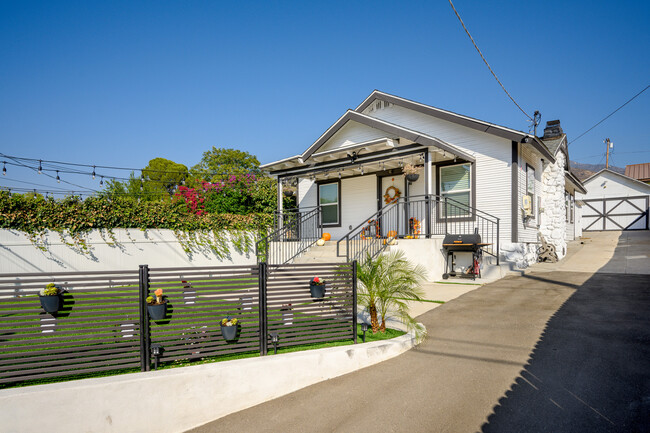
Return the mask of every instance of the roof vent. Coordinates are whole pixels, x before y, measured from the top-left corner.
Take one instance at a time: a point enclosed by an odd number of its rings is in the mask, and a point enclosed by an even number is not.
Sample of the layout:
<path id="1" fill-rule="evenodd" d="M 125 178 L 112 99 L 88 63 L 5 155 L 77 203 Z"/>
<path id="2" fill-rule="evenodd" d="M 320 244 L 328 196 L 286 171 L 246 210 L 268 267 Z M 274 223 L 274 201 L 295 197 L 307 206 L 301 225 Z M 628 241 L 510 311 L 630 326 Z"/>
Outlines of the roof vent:
<path id="1" fill-rule="evenodd" d="M 548 139 L 558 137 L 564 134 L 559 120 L 553 120 L 547 122 L 544 131 L 543 139 Z"/>

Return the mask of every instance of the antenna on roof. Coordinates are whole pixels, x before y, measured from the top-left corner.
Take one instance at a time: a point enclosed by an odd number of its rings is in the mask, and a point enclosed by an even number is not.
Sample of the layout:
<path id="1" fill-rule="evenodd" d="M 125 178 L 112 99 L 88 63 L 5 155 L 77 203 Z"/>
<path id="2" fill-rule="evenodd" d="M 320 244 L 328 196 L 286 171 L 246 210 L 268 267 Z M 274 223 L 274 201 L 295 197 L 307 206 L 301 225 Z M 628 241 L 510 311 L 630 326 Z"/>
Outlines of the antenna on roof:
<path id="1" fill-rule="evenodd" d="M 533 129 L 534 135 L 537 136 L 537 126 L 540 124 L 541 120 L 541 114 L 537 109 L 534 113 L 533 119 L 528 121 L 531 123 L 531 126 L 528 130 Z"/>

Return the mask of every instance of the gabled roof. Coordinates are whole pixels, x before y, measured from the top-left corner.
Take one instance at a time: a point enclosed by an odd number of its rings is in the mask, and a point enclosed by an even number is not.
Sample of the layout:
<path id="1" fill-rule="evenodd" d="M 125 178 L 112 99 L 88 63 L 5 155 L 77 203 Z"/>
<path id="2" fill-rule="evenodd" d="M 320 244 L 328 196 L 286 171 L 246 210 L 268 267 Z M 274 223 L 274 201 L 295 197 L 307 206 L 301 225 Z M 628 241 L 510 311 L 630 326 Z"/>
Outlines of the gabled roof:
<path id="1" fill-rule="evenodd" d="M 583 183 L 575 175 L 569 170 L 565 170 L 565 178 L 569 180 L 580 193 L 584 194 L 588 193 Z"/>
<path id="2" fill-rule="evenodd" d="M 583 181 L 583 184 L 586 184 L 601 174 L 606 172 L 615 175 L 624 179 L 625 180 L 631 181 L 637 183 L 646 187 L 650 190 L 650 185 L 647 184 L 638 180 L 625 175 L 606 168 L 602 169 L 588 178 Z"/>
<path id="3" fill-rule="evenodd" d="M 396 136 L 401 137 L 422 145 L 436 147 L 469 161 L 474 161 L 474 157 L 450 144 L 435 137 L 388 122 L 383 120 L 354 111 L 349 110 L 342 116 L 324 133 L 301 155 L 301 159 L 305 161 L 310 157 L 349 121 L 354 121 Z"/>
<path id="4" fill-rule="evenodd" d="M 642 164 L 627 165 L 625 169 L 625 175 L 631 178 L 639 180 L 650 180 L 650 163 L 640 163 Z"/>
<path id="5" fill-rule="evenodd" d="M 375 90 L 353 111 L 360 112 L 364 110 L 376 100 L 381 100 L 428 115 L 473 129 L 490 134 L 513 141 L 525 143 L 529 143 L 541 153 L 546 158 L 555 163 L 554 153 L 550 152 L 541 139 L 533 135 L 459 114 L 392 95 L 376 90 Z"/>

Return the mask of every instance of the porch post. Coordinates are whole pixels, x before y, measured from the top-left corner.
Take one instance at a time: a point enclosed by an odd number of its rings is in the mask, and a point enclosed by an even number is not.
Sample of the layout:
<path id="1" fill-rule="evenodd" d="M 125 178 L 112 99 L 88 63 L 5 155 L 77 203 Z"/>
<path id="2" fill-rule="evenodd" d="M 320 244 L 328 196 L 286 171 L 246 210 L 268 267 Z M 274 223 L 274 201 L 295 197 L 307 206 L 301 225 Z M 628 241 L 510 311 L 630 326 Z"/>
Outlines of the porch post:
<path id="1" fill-rule="evenodd" d="M 426 220 L 425 231 L 426 238 L 431 238 L 431 207 L 430 203 L 431 185 L 431 177 L 430 173 L 431 167 L 429 150 L 427 149 L 425 153 L 424 166 L 425 197 L 425 216 Z"/>
<path id="2" fill-rule="evenodd" d="M 279 175 L 277 178 L 277 226 L 276 230 L 282 229 L 283 225 L 283 196 L 282 183 L 282 179 Z"/>

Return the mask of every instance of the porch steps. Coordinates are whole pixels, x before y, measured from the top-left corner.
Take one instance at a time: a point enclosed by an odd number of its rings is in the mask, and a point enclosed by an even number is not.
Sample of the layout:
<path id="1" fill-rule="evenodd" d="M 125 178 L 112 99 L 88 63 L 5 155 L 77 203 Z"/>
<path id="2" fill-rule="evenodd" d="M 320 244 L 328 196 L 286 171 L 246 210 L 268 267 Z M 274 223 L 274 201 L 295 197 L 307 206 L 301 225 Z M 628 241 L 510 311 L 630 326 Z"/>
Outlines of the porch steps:
<path id="1" fill-rule="evenodd" d="M 328 241 L 325 245 L 321 246 L 314 245 L 303 253 L 303 254 L 293 260 L 293 263 L 299 264 L 318 263 L 340 263 L 345 262 L 346 258 L 344 257 L 337 257 L 336 245 L 336 241 Z M 340 252 L 344 254 L 345 250 Z"/>

